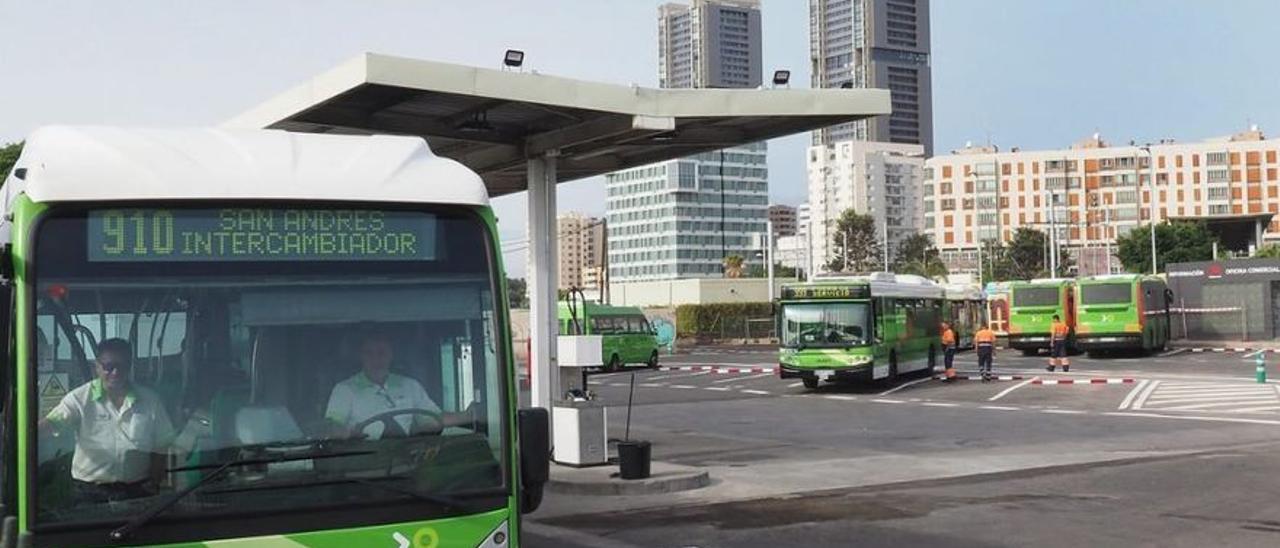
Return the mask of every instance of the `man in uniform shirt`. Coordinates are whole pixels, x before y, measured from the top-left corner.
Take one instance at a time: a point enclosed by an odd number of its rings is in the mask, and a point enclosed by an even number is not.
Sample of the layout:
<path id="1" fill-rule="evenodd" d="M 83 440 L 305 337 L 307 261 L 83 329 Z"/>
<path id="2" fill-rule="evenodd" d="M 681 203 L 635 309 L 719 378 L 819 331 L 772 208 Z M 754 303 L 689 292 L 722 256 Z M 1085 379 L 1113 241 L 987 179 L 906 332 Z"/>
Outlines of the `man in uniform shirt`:
<path id="1" fill-rule="evenodd" d="M 1051 331 L 1051 343 L 1049 363 L 1046 371 L 1053 372 L 1057 365 L 1061 365 L 1064 372 L 1069 372 L 1070 364 L 1066 349 L 1066 344 L 1070 331 L 1066 323 L 1062 322 L 1059 315 L 1055 314 L 1052 316 Z"/>
<path id="2" fill-rule="evenodd" d="M 174 430 L 163 404 L 154 391 L 129 382 L 133 354 L 131 346 L 125 339 L 106 339 L 97 345 L 94 365 L 95 379 L 67 393 L 38 425 L 42 433 L 70 430 L 75 432 L 76 440 L 72 463 L 73 494 L 78 503 L 99 503 L 148 496 L 163 477 L 165 450 L 173 440 Z"/>
<path id="3" fill-rule="evenodd" d="M 991 380 L 994 354 L 995 340 L 995 334 L 988 326 L 984 325 L 979 328 L 974 337 L 975 346 L 977 351 L 979 371 L 983 382 Z"/>
<path id="4" fill-rule="evenodd" d="M 392 433 L 384 432 L 385 426 L 382 422 L 372 423 L 359 432 L 353 428 L 366 420 L 379 414 L 401 410 L 422 410 L 438 415 L 439 422 L 425 416 L 406 413 L 395 416 L 393 420 L 403 430 L 394 434 L 402 435 L 423 427 L 439 428 L 469 424 L 474 420 L 469 413 L 444 413 L 415 379 L 389 372 L 394 355 L 390 338 L 382 333 L 370 332 L 363 337 L 360 347 L 361 371 L 334 386 L 325 413 L 326 418 L 341 428 L 340 434 L 349 437 L 370 437 L 377 439 Z"/>
<path id="5" fill-rule="evenodd" d="M 955 372 L 953 364 L 956 351 L 957 343 L 955 334 L 949 322 L 944 321 L 941 325 L 941 343 L 944 353 L 944 381 L 952 381 L 955 376 Z"/>

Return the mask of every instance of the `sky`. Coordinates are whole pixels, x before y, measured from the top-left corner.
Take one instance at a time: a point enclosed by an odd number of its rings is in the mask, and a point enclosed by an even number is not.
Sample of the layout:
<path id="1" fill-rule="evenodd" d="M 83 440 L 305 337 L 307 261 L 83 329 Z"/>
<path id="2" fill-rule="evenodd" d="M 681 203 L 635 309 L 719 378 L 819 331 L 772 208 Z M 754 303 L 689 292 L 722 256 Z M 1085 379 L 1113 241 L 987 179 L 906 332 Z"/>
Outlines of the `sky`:
<path id="1" fill-rule="evenodd" d="M 173 127 L 216 125 L 315 74 L 366 51 L 497 68 L 507 48 L 526 50 L 526 67 L 543 73 L 621 84 L 657 85 L 657 0 L 224 0 L 217 2 L 54 0 L 0 0 L 0 143 L 18 140 L 40 125 L 59 123 Z M 931 8 L 935 151 L 942 154 L 973 141 L 1026 150 L 1063 147 L 1095 132 L 1112 142 L 1201 139 L 1229 134 L 1257 123 L 1266 134 L 1280 136 L 1280 52 L 1280 3 L 1273 0 L 1126 0 L 933 0 Z M 806 0 L 762 0 L 764 71 L 791 69 L 793 87 L 808 86 L 808 6 Z M 798 204 L 806 200 L 805 134 L 769 142 L 770 195 L 774 203 Z M 604 214 L 603 180 L 596 178 L 560 184 L 559 210 Z M 503 240 L 519 240 L 525 233 L 525 200 L 522 194 L 493 200 Z M 510 276 L 524 276 L 524 252 L 504 257 Z"/>

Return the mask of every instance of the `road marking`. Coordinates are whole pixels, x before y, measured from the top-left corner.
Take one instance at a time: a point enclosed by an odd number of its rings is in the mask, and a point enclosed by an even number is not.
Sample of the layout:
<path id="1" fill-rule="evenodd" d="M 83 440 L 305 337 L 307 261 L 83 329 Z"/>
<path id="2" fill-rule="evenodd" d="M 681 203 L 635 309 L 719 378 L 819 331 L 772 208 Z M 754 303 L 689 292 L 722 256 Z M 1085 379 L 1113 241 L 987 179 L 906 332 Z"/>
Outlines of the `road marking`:
<path id="1" fill-rule="evenodd" d="M 787 384 L 787 388 L 794 388 L 803 386 L 803 382 L 795 382 L 788 385 Z"/>
<path id="2" fill-rule="evenodd" d="M 1118 409 L 1121 410 L 1128 408 L 1135 398 L 1146 386 L 1150 381 L 1146 379 L 1143 379 L 1128 393 L 1121 403 Z"/>
<path id="3" fill-rule="evenodd" d="M 670 385 L 670 388 L 681 389 L 693 389 L 698 388 L 692 385 L 678 384 L 677 384 Z"/>
<path id="4" fill-rule="evenodd" d="M 879 403 L 886 403 L 897 404 L 908 403 L 902 400 L 890 399 L 885 399 L 880 398 L 876 399 L 872 399 L 871 401 Z"/>
<path id="5" fill-rule="evenodd" d="M 771 393 L 767 391 L 749 389 L 744 389 L 739 392 L 750 394 L 759 395 L 768 395 Z"/>
<path id="6" fill-rule="evenodd" d="M 767 377 L 771 377 L 775 374 L 771 373 L 764 373 L 741 378 L 739 380 L 745 381 L 750 380 L 758 379 Z"/>
<path id="7" fill-rule="evenodd" d="M 1157 355 L 1156 357 L 1165 357 L 1174 356 L 1186 352 L 1190 349 L 1186 348 L 1176 348 Z"/>
<path id="8" fill-rule="evenodd" d="M 913 385 L 933 380 L 932 377 L 928 377 L 905 383 L 893 388 L 883 392 L 878 395 L 882 396 L 886 396 Z"/>
<path id="9" fill-rule="evenodd" d="M 1224 401 L 1224 398 L 1228 398 L 1232 401 L 1267 401 L 1276 402 L 1278 398 L 1273 394 L 1241 393 L 1235 393 L 1231 394 L 1223 394 L 1203 395 L 1180 397 L 1169 397 L 1158 394 L 1149 399 L 1145 404 L 1149 406 L 1160 405 L 1174 403 L 1188 403 L 1214 401 Z"/>
<path id="10" fill-rule="evenodd" d="M 1107 412 L 1103 415 L 1126 417 L 1159 418 L 1181 420 L 1193 420 L 1215 422 L 1224 422 L 1280 426 L 1280 420 L 1270 420 L 1246 418 L 1207 416 L 1183 415 L 1168 415 L 1156 413 L 1130 412 Z"/>
<path id="11" fill-rule="evenodd" d="M 825 395 L 824 398 L 827 399 L 845 401 L 855 401 L 857 398 L 853 396 L 843 395 Z"/>
<path id="12" fill-rule="evenodd" d="M 705 390 L 718 391 L 728 391 L 732 389 L 728 387 L 727 387 L 704 387 Z"/>
<path id="13" fill-rule="evenodd" d="M 953 407 L 957 407 L 960 405 L 955 403 L 931 402 L 924 402 L 919 405 L 925 406 L 936 407 L 945 407 L 949 408 Z"/>
<path id="14" fill-rule="evenodd" d="M 1025 380 L 1006 389 L 988 399 L 988 401 L 997 401 L 1006 395 L 1035 381 L 1039 378 L 1034 376 L 1032 379 Z"/>
<path id="15" fill-rule="evenodd" d="M 1265 353 L 1267 351 L 1264 349 L 1260 350 L 1259 350 L 1245 354 L 1242 358 L 1250 358 L 1259 354 Z"/>
<path id="16" fill-rule="evenodd" d="M 649 388 L 655 388 L 667 386 L 665 383 L 639 383 L 637 386 Z"/>
<path id="17" fill-rule="evenodd" d="M 647 379 L 651 381 L 679 377 L 688 376 L 683 373 L 672 373 L 674 374 L 670 374 L 651 376 Z"/>
<path id="18" fill-rule="evenodd" d="M 980 406 L 977 406 L 981 409 L 994 410 L 1005 410 L 1008 411 L 1017 410 L 1021 409 L 1017 407 L 1001 406 L 984 405 Z"/>
<path id="19" fill-rule="evenodd" d="M 1039 412 L 1050 414 L 1062 414 L 1079 415 L 1088 414 L 1088 412 L 1079 410 L 1057 409 L 1044 409 Z"/>
<path id="20" fill-rule="evenodd" d="M 1273 411 L 1280 411 L 1280 406 L 1263 406 L 1261 407 L 1249 407 L 1229 410 L 1228 412 L 1235 413 L 1251 413 Z"/>
<path id="21" fill-rule="evenodd" d="M 743 378 L 737 377 L 728 377 L 709 381 L 710 384 L 716 384 L 733 382 L 737 382 L 743 380 Z"/>
<path id="22" fill-rule="evenodd" d="M 1235 400 L 1224 402 L 1221 401 L 1215 402 L 1175 406 L 1162 406 L 1157 409 L 1151 407 L 1150 409 L 1161 411 L 1187 411 L 1209 409 L 1219 407 L 1237 406 L 1243 404 L 1275 403 L 1275 399 L 1265 399 L 1253 398 L 1246 400 Z"/>
<path id="23" fill-rule="evenodd" d="M 1145 391 L 1141 393 L 1133 403 L 1130 409 L 1141 409 L 1143 405 L 1150 396 L 1161 383 L 1158 379 L 1150 383 Z"/>

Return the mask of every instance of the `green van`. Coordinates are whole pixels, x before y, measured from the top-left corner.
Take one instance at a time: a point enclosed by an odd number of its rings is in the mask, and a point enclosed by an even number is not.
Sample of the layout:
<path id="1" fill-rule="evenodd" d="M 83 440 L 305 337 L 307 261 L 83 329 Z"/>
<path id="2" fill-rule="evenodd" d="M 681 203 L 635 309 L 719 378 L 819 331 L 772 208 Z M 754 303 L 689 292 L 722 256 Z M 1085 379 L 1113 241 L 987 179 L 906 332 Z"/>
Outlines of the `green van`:
<path id="1" fill-rule="evenodd" d="M 578 329 L 574 328 L 568 303 L 561 300 L 558 307 L 559 334 L 602 335 L 602 348 L 603 366 L 606 371 L 615 371 L 624 366 L 642 364 L 655 369 L 658 365 L 659 346 L 656 333 L 641 310 L 635 307 L 612 306 L 588 302 L 577 307 Z"/>

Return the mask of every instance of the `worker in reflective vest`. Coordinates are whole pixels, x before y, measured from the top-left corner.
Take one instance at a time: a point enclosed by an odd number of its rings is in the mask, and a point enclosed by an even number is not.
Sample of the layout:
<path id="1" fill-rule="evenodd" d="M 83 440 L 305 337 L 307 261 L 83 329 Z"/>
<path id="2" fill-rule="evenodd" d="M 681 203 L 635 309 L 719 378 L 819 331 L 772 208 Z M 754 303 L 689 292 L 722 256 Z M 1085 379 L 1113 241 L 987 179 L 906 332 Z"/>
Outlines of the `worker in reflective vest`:
<path id="1" fill-rule="evenodd" d="M 941 325 L 941 343 L 944 354 L 944 370 L 945 376 L 944 381 L 952 381 L 955 376 L 955 372 L 953 363 L 957 345 L 955 332 L 952 329 L 950 323 L 944 321 Z"/>
<path id="2" fill-rule="evenodd" d="M 984 325 L 974 334 L 974 340 L 978 356 L 978 364 L 983 382 L 991 380 L 991 373 L 993 362 L 995 346 L 995 334 L 989 327 Z"/>
<path id="3" fill-rule="evenodd" d="M 1064 372 L 1069 372 L 1070 363 L 1066 353 L 1066 347 L 1069 330 L 1068 326 L 1060 320 L 1060 316 L 1056 314 L 1052 317 L 1050 344 L 1050 353 L 1049 364 L 1047 368 L 1048 372 L 1054 372 L 1056 365 L 1061 365 Z"/>

